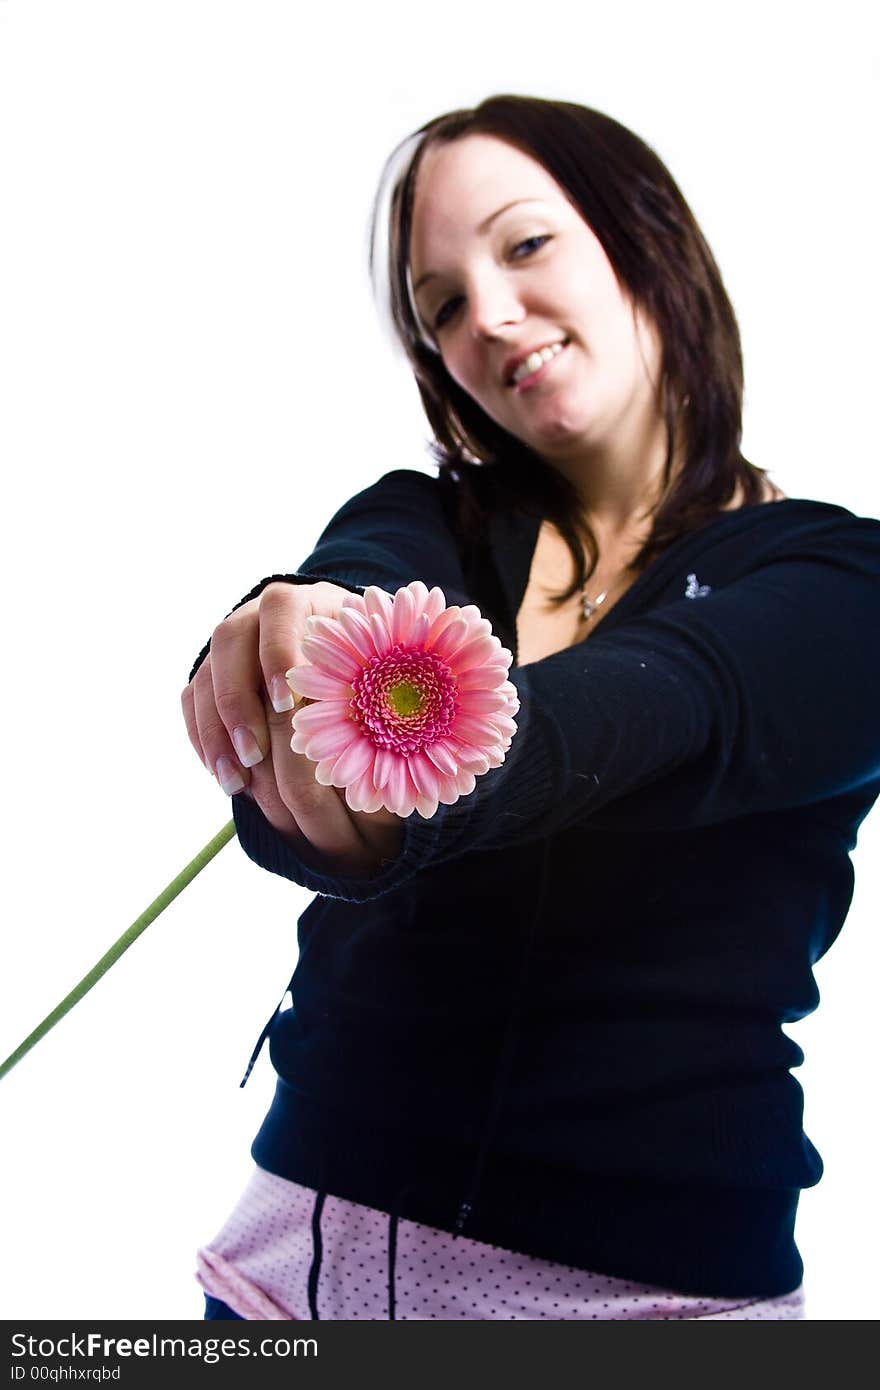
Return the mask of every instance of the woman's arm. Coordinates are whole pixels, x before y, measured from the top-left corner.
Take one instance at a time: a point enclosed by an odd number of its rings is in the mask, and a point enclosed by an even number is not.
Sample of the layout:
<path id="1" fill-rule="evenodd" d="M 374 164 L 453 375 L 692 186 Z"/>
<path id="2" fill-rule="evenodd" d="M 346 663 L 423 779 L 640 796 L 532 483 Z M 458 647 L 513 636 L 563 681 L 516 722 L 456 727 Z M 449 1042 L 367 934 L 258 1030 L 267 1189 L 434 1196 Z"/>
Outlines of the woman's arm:
<path id="1" fill-rule="evenodd" d="M 256 861 L 319 892 L 358 901 L 389 891 L 423 868 L 477 849 L 493 849 L 538 839 L 586 820 L 620 830 L 680 829 L 825 801 L 858 788 L 875 796 L 880 774 L 880 646 L 877 639 L 880 586 L 880 523 L 845 517 L 802 527 L 697 603 L 683 598 L 598 633 L 586 642 L 509 673 L 521 701 L 516 734 L 504 765 L 479 778 L 474 793 L 425 821 L 415 814 L 406 819 L 404 844 L 396 861 L 369 881 L 311 874 L 274 843 L 240 797 L 234 812 L 242 844 Z"/>

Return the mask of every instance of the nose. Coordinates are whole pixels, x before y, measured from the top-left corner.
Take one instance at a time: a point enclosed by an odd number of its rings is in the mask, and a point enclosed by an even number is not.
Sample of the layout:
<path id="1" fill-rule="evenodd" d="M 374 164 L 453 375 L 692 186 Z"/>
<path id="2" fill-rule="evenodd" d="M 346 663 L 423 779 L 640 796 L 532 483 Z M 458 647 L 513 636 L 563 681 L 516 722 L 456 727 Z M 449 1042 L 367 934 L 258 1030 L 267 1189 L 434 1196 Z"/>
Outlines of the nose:
<path id="1" fill-rule="evenodd" d="M 524 319 L 524 309 L 512 286 L 503 274 L 481 277 L 480 281 L 471 285 L 467 296 L 469 329 L 474 339 L 494 339 L 506 327 L 514 326 Z"/>

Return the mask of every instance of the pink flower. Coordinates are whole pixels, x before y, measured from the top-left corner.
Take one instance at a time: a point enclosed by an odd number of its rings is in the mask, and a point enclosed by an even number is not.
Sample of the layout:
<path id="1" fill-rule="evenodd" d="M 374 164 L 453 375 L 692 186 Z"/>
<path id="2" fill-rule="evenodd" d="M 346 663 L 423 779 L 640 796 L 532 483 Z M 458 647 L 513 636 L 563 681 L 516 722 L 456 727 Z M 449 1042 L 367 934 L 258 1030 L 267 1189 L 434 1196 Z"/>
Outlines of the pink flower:
<path id="1" fill-rule="evenodd" d="M 517 727 L 511 716 L 520 708 L 514 685 L 506 678 L 512 659 L 474 605 L 447 607 L 443 591 L 415 580 L 392 596 L 376 586 L 345 598 L 337 618 L 310 617 L 302 648 L 309 662 L 287 672 L 291 690 L 313 702 L 295 712 L 291 748 L 316 762 L 316 781 L 345 789 L 345 800 L 353 811 L 375 811 L 384 808 L 404 818 L 416 809 L 423 818 L 432 817 L 441 802 L 449 806 L 475 789 L 475 777 L 502 763 Z"/>

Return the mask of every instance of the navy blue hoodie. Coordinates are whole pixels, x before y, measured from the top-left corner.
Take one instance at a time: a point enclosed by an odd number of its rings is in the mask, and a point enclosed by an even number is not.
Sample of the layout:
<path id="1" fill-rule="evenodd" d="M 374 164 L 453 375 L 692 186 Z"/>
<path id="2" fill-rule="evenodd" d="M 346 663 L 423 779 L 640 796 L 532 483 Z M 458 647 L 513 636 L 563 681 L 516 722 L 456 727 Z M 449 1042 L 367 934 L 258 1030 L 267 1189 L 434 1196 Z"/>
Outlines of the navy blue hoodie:
<path id="1" fill-rule="evenodd" d="M 698 1295 L 770 1297 L 795 1289 L 804 1271 L 793 1235 L 799 1192 L 821 1178 L 822 1160 L 803 1130 L 803 1093 L 792 1073 L 804 1054 L 779 1026 L 803 1018 L 819 1003 L 812 967 L 835 940 L 850 906 L 855 832 L 880 791 L 880 523 L 818 501 L 786 500 L 724 513 L 676 541 L 642 573 L 589 640 L 509 673 L 522 704 L 505 764 L 478 779 L 475 792 L 427 820 L 407 818 L 402 852 L 373 876 L 357 880 L 305 864 L 245 796 L 232 800 L 239 841 L 253 861 L 317 893 L 301 918 L 291 1008 L 279 1008 L 267 1028 L 278 1090 L 251 1152 L 260 1166 L 293 1181 L 389 1212 L 391 1243 L 400 1216 L 538 1257 Z M 415 579 L 443 588 L 448 602 L 475 603 L 515 655 L 517 618 L 541 519 L 499 504 L 478 546 L 466 548 L 456 530 L 455 482 L 400 469 L 342 506 L 299 571 L 272 579 L 394 589 Z"/>

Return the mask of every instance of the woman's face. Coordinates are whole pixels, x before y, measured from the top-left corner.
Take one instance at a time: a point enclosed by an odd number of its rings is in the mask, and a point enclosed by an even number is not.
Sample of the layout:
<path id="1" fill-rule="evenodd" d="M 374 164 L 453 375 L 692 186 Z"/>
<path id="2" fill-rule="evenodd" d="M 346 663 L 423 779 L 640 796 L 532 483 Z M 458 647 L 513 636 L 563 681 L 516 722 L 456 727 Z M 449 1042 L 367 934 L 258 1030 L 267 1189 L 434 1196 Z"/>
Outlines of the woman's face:
<path id="1" fill-rule="evenodd" d="M 621 438 L 640 438 L 660 420 L 659 391 L 662 351 L 658 333 L 646 316 L 634 310 L 596 236 L 543 165 L 494 136 L 473 135 L 427 149 L 416 182 L 410 252 L 412 281 L 417 309 L 451 376 L 493 420 L 548 459 L 571 460 L 600 453 Z"/>

